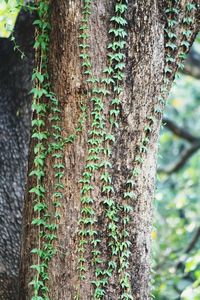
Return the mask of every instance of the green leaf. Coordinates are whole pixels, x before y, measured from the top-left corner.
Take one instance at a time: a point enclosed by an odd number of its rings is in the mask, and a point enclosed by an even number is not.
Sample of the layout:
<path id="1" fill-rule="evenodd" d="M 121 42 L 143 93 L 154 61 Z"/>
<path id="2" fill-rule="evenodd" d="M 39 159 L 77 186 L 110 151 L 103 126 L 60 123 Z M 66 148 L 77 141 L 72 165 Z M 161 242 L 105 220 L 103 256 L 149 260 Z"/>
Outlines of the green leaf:
<path id="1" fill-rule="evenodd" d="M 120 4 L 116 4 L 115 8 L 115 12 L 118 13 L 119 12 L 121 14 L 125 13 L 125 12 L 127 9 L 127 5 L 126 4 L 118 3 Z"/>
<path id="2" fill-rule="evenodd" d="M 31 224 L 39 226 L 42 225 L 44 226 L 46 224 L 44 220 L 42 219 L 36 218 L 38 219 L 33 219 Z"/>
<path id="3" fill-rule="evenodd" d="M 119 16 L 113 16 L 111 19 L 111 21 L 116 22 L 118 24 L 123 26 L 127 24 L 127 22 L 123 17 Z"/>
<path id="4" fill-rule="evenodd" d="M 44 174 L 45 175 L 43 170 L 38 169 L 36 170 L 32 170 L 29 175 L 30 176 L 35 176 L 40 180 L 43 176 L 44 178 Z"/>
<path id="5" fill-rule="evenodd" d="M 125 38 L 127 36 L 127 32 L 122 28 L 116 28 L 118 29 L 112 28 L 109 30 L 109 33 L 113 33 L 115 37 Z"/>
<path id="6" fill-rule="evenodd" d="M 34 205 L 34 211 L 36 212 L 39 211 L 37 212 L 43 211 L 47 209 L 47 205 L 44 203 L 41 202 Z"/>
<path id="7" fill-rule="evenodd" d="M 137 196 L 133 191 L 129 191 L 131 192 L 124 192 L 124 198 L 129 198 L 135 200 Z"/>
<path id="8" fill-rule="evenodd" d="M 32 134 L 32 138 L 39 139 L 37 140 L 43 141 L 41 140 L 47 139 L 47 133 L 45 132 L 36 132 Z"/>

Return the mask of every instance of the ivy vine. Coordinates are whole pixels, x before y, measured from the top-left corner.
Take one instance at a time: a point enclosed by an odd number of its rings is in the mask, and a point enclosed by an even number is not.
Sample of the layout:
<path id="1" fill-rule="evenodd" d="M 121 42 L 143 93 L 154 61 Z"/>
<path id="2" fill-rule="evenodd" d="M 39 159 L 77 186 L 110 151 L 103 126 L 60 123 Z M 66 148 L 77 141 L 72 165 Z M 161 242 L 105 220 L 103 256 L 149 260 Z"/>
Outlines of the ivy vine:
<path id="1" fill-rule="evenodd" d="M 55 240 L 58 238 L 56 233 L 61 215 L 59 209 L 62 204 L 64 186 L 62 182 L 64 175 L 64 148 L 67 143 L 72 143 L 76 138 L 78 133 L 82 132 L 86 116 L 86 106 L 81 99 L 80 104 L 81 115 L 74 133 L 65 138 L 64 130 L 61 126 L 61 115 L 62 109 L 61 104 L 52 91 L 49 79 L 48 68 L 49 36 L 50 31 L 49 12 L 49 1 L 41 0 L 35 5 L 28 8 L 37 12 L 37 18 L 34 22 L 36 29 L 36 34 L 34 47 L 36 53 L 35 58 L 37 68 L 33 70 L 32 78 L 34 86 L 31 91 L 33 95 L 33 101 L 32 108 L 33 112 L 32 127 L 32 138 L 35 142 L 34 149 L 34 158 L 32 170 L 29 175 L 34 178 L 34 186 L 28 191 L 34 195 L 34 207 L 35 217 L 31 224 L 37 226 L 38 232 L 38 246 L 31 251 L 37 258 L 37 262 L 30 267 L 35 270 L 36 274 L 30 284 L 33 285 L 34 293 L 32 300 L 48 300 L 48 288 L 47 284 L 48 278 L 48 264 L 56 252 Z M 48 155 L 52 157 L 54 173 L 53 193 L 50 197 L 52 201 L 48 201 L 44 184 L 45 172 L 45 162 Z M 47 110 L 50 111 L 50 128 L 46 132 Z M 51 141 L 47 145 L 47 139 Z M 52 203 L 52 208 L 49 203 Z"/>
<path id="2" fill-rule="evenodd" d="M 92 281 L 95 288 L 94 295 L 94 299 L 101 299 L 105 294 L 105 288 L 112 274 L 113 270 L 117 268 L 117 263 L 113 256 L 119 256 L 121 277 L 120 283 L 123 290 L 130 287 L 125 270 L 127 266 L 128 253 L 127 248 L 128 242 L 124 238 L 128 232 L 124 232 L 123 239 L 117 224 L 119 220 L 118 212 L 121 208 L 126 212 L 131 209 L 128 205 L 121 207 L 115 202 L 114 195 L 114 189 L 112 183 L 111 172 L 112 166 L 110 160 L 112 152 L 111 144 L 115 142 L 115 138 L 112 132 L 112 127 L 118 127 L 117 117 L 120 111 L 119 106 L 121 102 L 119 97 L 123 90 L 123 83 L 125 76 L 123 70 L 125 67 L 125 55 L 123 51 L 126 44 L 125 40 L 127 35 L 126 28 L 127 22 L 124 16 L 127 9 L 127 4 L 123 1 L 117 1 L 114 10 L 115 14 L 111 19 L 111 26 L 109 33 L 113 38 L 113 42 L 108 44 L 108 59 L 107 66 L 103 71 L 104 77 L 98 78 L 91 77 L 86 81 L 91 83 L 91 92 L 92 96 L 90 100 L 93 102 L 93 109 L 91 113 L 93 119 L 88 141 L 89 147 L 87 163 L 81 181 L 83 184 L 81 192 L 82 195 L 81 200 L 82 205 L 80 222 L 81 226 L 79 232 L 80 237 L 79 250 L 82 253 L 79 259 L 80 279 L 84 281 L 86 269 L 84 253 L 86 252 L 87 236 L 91 238 L 91 242 L 93 246 L 93 266 L 95 266 L 95 275 L 96 279 Z M 102 259 L 100 249 L 96 248 L 101 242 L 97 231 L 93 229 L 96 223 L 95 214 L 93 207 L 94 200 L 91 196 L 91 192 L 94 188 L 91 183 L 93 174 L 96 170 L 100 170 L 101 174 L 100 179 L 102 183 L 101 192 L 103 196 L 103 204 L 105 208 L 105 216 L 108 220 L 107 225 L 108 226 L 109 246 L 111 250 L 111 260 L 105 264 Z M 80 47 L 88 50 L 89 44 L 85 42 L 89 37 L 89 25 L 88 18 L 91 13 L 91 1 L 84 1 L 83 12 L 82 11 L 84 25 L 80 29 L 85 31 L 79 36 L 84 40 Z M 80 55 L 83 60 L 82 65 L 87 69 L 84 74 L 92 75 L 91 66 L 89 59 L 89 53 L 85 51 Z M 110 100 L 109 117 L 109 126 L 106 121 L 104 110 L 104 103 Z M 132 299 L 131 293 L 122 293 L 122 299 Z M 100 161 L 103 155 L 103 162 Z M 126 256 L 126 264 L 124 259 Z M 129 193 L 125 196 L 128 197 Z"/>

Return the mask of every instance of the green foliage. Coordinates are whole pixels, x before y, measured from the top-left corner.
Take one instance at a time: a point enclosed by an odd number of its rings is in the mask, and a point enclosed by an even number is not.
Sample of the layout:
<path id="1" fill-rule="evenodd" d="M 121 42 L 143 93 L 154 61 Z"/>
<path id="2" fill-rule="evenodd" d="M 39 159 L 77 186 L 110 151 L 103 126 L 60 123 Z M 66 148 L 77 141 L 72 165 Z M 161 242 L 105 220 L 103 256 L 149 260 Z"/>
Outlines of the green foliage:
<path id="1" fill-rule="evenodd" d="M 154 267 L 154 294 L 156 299 L 163 300 L 173 299 L 194 300 L 198 300 L 200 295 L 199 282 L 200 278 L 199 269 L 199 242 L 188 252 L 186 250 L 197 230 L 199 226 L 199 218 L 197 214 L 199 205 L 198 203 L 199 197 L 199 153 L 197 153 L 187 164 L 176 173 L 169 175 L 162 173 L 159 175 L 158 186 L 156 197 L 156 220 L 155 227 L 158 229 L 153 231 L 152 236 L 155 241 L 154 246 L 154 256 L 155 260 Z M 185 75 L 181 75 L 181 78 L 177 78 L 168 100 L 170 104 L 166 109 L 165 114 L 179 125 L 185 128 L 195 136 L 199 136 L 199 115 L 198 111 L 199 101 L 199 82 Z M 166 166 L 170 165 L 172 161 L 178 160 L 183 149 L 188 148 L 188 143 L 169 132 L 163 127 L 160 142 L 160 151 L 159 164 Z M 187 40 L 191 33 L 189 26 L 191 22 L 187 20 L 191 11 L 196 8 L 194 4 L 187 3 L 186 8 L 188 12 L 188 17 L 183 19 L 184 24 L 182 48 L 185 52 L 187 48 Z M 179 56 L 182 61 L 186 57 L 185 53 L 181 53 Z M 194 46 L 198 51 L 198 37 Z"/>
<path id="2" fill-rule="evenodd" d="M 3 37 L 9 37 L 13 29 L 14 24 L 18 13 L 19 11 L 19 6 L 16 4 L 21 4 L 14 0 L 10 0 L 4 1 L 2 0 L 0 4 L 0 36 Z"/>
<path id="3" fill-rule="evenodd" d="M 20 49 L 20 48 L 16 41 L 15 37 L 13 33 L 15 21 L 18 14 L 21 8 L 24 7 L 24 1 L 22 0 L 3 0 L 0 4 L 0 37 L 10 38 L 14 45 L 14 50 L 19 52 L 21 56 L 22 60 L 25 56 L 24 52 Z"/>
<path id="4" fill-rule="evenodd" d="M 199 170 L 200 166 L 199 161 L 199 152 L 197 152 L 180 171 L 170 175 L 162 174 L 159 175 L 158 188 L 156 198 L 156 221 L 157 235 L 155 231 L 154 255 L 155 261 L 155 273 L 154 282 L 156 299 L 162 300 L 171 298 L 176 299 L 184 299 L 188 300 L 193 299 L 198 299 L 199 286 L 194 283 L 199 280 L 198 267 L 197 263 L 199 254 L 196 250 L 200 247 L 199 241 L 189 253 L 185 253 L 185 250 L 190 243 L 198 228 L 199 224 L 198 208 L 199 206 Z M 199 136 L 199 99 L 199 81 L 195 80 L 188 76 L 182 75 L 176 81 L 169 98 L 170 105 L 167 108 L 165 113 L 171 119 L 176 121 L 176 123 L 185 128 L 195 136 Z M 159 165 L 166 166 L 179 159 L 182 149 L 188 148 L 188 143 L 169 132 L 163 127 L 160 142 L 160 152 Z M 182 263 L 177 270 L 176 266 L 181 259 Z"/>

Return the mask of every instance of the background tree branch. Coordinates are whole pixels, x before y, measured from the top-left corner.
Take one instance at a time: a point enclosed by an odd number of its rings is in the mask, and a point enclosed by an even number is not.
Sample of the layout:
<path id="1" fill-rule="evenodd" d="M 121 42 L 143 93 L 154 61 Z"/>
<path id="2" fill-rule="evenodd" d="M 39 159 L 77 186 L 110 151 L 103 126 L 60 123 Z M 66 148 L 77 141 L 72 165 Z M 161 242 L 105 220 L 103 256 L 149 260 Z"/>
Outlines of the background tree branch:
<path id="1" fill-rule="evenodd" d="M 169 175 L 180 170 L 186 163 L 191 156 L 198 150 L 199 150 L 200 146 L 200 141 L 195 143 L 194 143 L 189 147 L 183 150 L 180 154 L 179 159 L 168 166 L 169 167 L 163 168 L 158 168 L 158 172 L 160 173 L 164 173 Z"/>
<path id="2" fill-rule="evenodd" d="M 182 151 L 177 161 L 171 163 L 168 167 L 164 168 L 162 167 L 157 169 L 159 173 L 171 174 L 178 171 L 185 165 L 188 160 L 195 152 L 199 150 L 200 146 L 200 138 L 197 137 L 190 133 L 189 131 L 182 127 L 178 126 L 175 122 L 171 120 L 166 117 L 163 118 L 163 123 L 167 129 L 171 131 L 177 136 L 184 139 L 191 144 L 191 145 L 183 150 Z"/>
<path id="3" fill-rule="evenodd" d="M 163 123 L 165 127 L 171 131 L 177 136 L 186 140 L 191 143 L 195 143 L 199 141 L 200 139 L 192 134 L 184 128 L 179 126 L 173 121 L 166 117 L 163 118 Z"/>

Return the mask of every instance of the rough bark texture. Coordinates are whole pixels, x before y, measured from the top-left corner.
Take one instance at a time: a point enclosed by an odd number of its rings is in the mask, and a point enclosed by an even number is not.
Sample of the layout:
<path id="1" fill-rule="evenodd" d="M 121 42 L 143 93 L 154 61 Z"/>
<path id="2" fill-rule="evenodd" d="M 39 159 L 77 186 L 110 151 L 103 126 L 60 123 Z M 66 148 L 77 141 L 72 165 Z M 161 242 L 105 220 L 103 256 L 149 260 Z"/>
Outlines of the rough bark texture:
<path id="1" fill-rule="evenodd" d="M 28 160 L 28 148 L 30 125 L 30 111 L 31 99 L 28 95 L 31 85 L 31 75 L 33 64 L 33 34 L 32 17 L 27 13 L 21 12 L 17 20 L 14 32 L 16 42 L 24 52 L 26 56 L 22 61 L 19 51 L 14 51 L 14 44 L 8 39 L 4 38 L 0 38 L 0 139 L 0 300 L 15 300 L 17 296 L 19 284 L 18 280 L 20 251 L 21 228 L 22 218 L 22 208 L 24 193 L 24 187 L 26 168 Z"/>
<path id="2" fill-rule="evenodd" d="M 153 113 L 157 104 L 163 77 L 164 61 L 166 51 L 164 45 L 164 27 L 166 23 L 165 9 L 170 2 L 157 0 L 129 1 L 127 18 L 128 22 L 127 61 L 125 91 L 122 97 L 122 105 L 119 120 L 120 125 L 118 130 L 114 133 L 117 141 L 113 148 L 113 166 L 112 173 L 115 195 L 119 202 L 122 197 L 127 176 L 133 167 L 132 163 L 139 143 L 144 135 L 143 128 L 147 121 L 147 117 Z M 53 88 L 62 105 L 62 114 L 63 136 L 73 133 L 80 115 L 79 103 L 80 95 L 88 88 L 83 83 L 80 66 L 78 41 L 82 1 L 58 1 L 52 1 L 52 23 L 50 65 L 50 72 Z M 90 125 L 90 117 L 88 117 L 84 131 L 72 146 L 66 146 L 65 153 L 65 198 L 63 199 L 57 245 L 59 251 L 51 263 L 49 273 L 49 298 L 55 300 L 74 299 L 79 282 L 77 268 L 78 220 L 80 213 L 80 186 L 79 182 L 87 155 L 87 132 Z M 148 153 L 144 157 L 142 172 L 138 178 L 136 191 L 137 199 L 134 204 L 134 210 L 129 230 L 132 244 L 130 266 L 132 289 L 134 300 L 150 300 L 150 294 L 149 288 L 151 243 L 150 237 L 152 222 L 152 203 L 156 162 L 156 143 L 158 136 L 160 120 L 157 121 L 151 134 L 151 140 Z M 106 46 L 108 39 L 109 20 L 112 15 L 115 1 L 105 0 L 97 0 L 92 4 L 91 33 L 92 64 L 96 75 L 100 75 L 106 63 Z M 31 196 L 27 195 L 24 213 L 24 231 L 23 236 L 21 290 L 20 300 L 31 300 L 32 288 L 28 284 L 33 276 L 30 266 L 34 262 L 34 258 L 30 254 L 31 249 L 37 246 L 36 232 L 31 223 L 33 216 Z M 109 254 L 107 249 L 106 222 L 103 217 L 103 209 L 99 186 L 99 176 L 98 171 L 93 179 L 95 186 L 93 196 L 96 200 L 96 206 L 98 222 L 98 231 L 102 240 L 101 249 L 105 259 L 109 259 Z M 106 290 L 105 299 L 120 300 L 119 277 L 114 273 Z M 93 277 L 93 271 L 89 263 L 89 271 L 86 280 L 80 287 L 80 300 L 92 300 L 92 287 L 90 281 Z M 52 188 L 53 172 L 51 159 L 48 157 L 46 164 L 46 172 L 48 176 L 45 180 L 47 191 L 47 200 Z M 177 27 L 177 42 L 180 46 L 180 34 L 182 30 L 181 25 Z M 190 42 L 195 36 L 199 24 L 195 24 L 193 28 L 193 35 Z M 88 262 L 91 260 L 90 251 L 87 252 Z M 32 184 L 30 179 L 27 190 Z M 171 82 L 175 72 L 174 66 Z M 180 18 L 184 17 L 184 9 Z M 184 8 L 185 1 L 181 1 Z M 31 163 L 32 153 L 30 159 L 30 169 Z"/>

